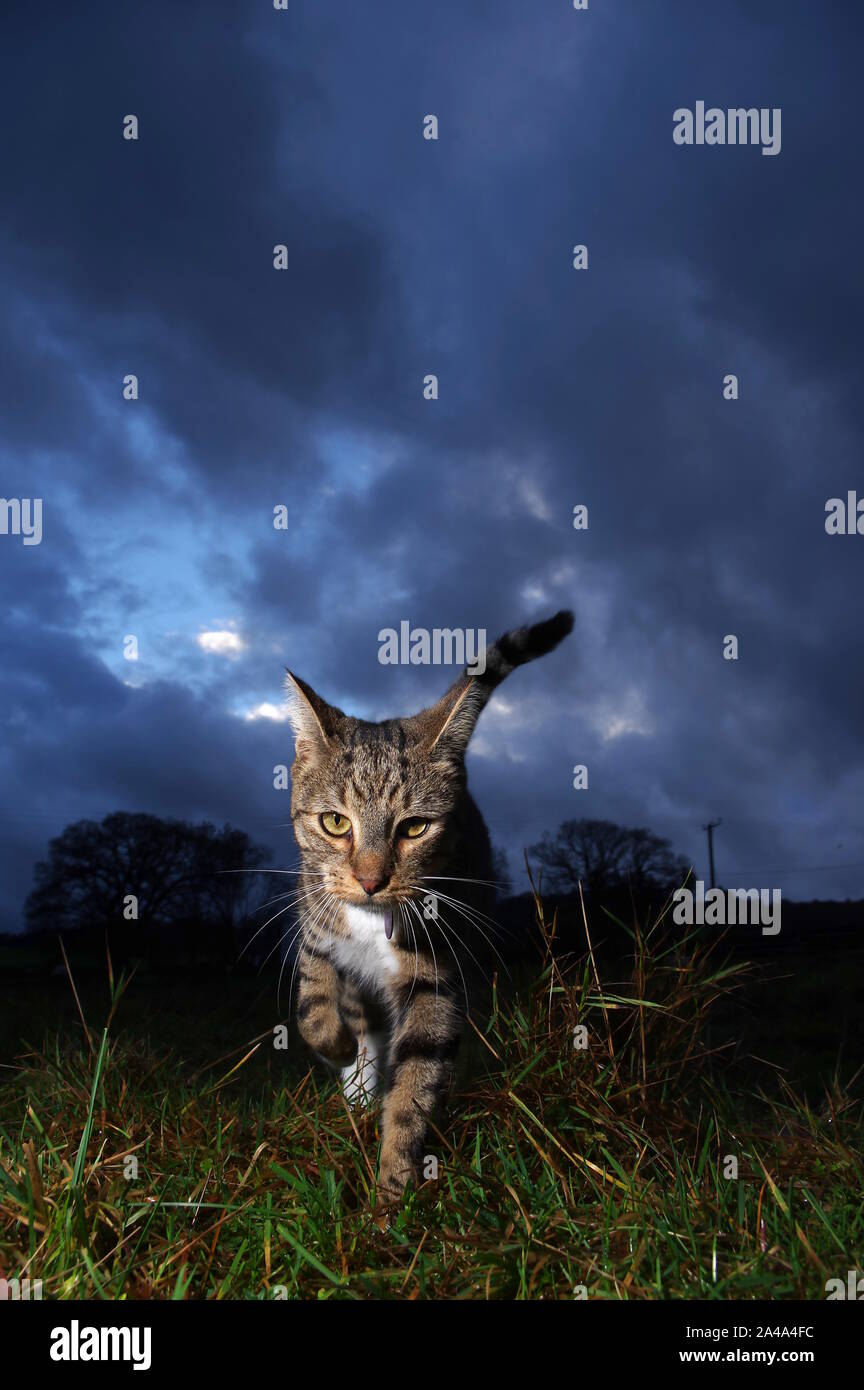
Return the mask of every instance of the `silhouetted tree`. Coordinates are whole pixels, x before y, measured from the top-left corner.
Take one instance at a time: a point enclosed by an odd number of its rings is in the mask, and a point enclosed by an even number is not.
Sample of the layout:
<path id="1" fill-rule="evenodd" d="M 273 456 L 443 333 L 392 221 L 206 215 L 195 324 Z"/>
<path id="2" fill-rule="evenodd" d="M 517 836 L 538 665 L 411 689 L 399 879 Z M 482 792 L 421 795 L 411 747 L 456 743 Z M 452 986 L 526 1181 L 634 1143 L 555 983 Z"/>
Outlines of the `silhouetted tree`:
<path id="1" fill-rule="evenodd" d="M 107 928 L 123 920 L 124 900 L 131 894 L 138 899 L 138 921 L 167 924 L 199 920 L 223 929 L 236 929 L 247 917 L 251 900 L 257 893 L 254 875 L 238 871 L 255 870 L 270 859 L 270 850 L 253 844 L 246 833 L 226 826 L 220 830 L 206 823 L 196 825 L 141 813 L 115 812 L 99 822 L 81 821 L 71 824 L 49 844 L 49 859 L 36 865 L 35 884 L 24 910 L 30 930 L 88 927 Z"/>
<path id="2" fill-rule="evenodd" d="M 554 834 L 547 834 L 529 850 L 529 858 L 538 862 L 543 870 L 545 884 L 554 891 L 565 892 L 577 890 L 580 882 L 585 893 L 594 896 L 629 887 L 637 891 L 657 888 L 664 890 L 682 884 L 688 871 L 687 862 L 673 852 L 670 842 L 643 828 L 626 828 L 604 820 L 576 819 L 563 822 Z"/>

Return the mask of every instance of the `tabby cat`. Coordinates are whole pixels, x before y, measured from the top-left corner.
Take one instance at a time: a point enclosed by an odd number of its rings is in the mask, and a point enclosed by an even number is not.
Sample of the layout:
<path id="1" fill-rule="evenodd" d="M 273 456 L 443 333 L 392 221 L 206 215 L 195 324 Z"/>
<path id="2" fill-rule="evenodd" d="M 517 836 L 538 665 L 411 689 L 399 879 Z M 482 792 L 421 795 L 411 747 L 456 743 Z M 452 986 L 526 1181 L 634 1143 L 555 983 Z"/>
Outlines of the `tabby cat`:
<path id="1" fill-rule="evenodd" d="M 549 652 L 573 629 L 573 615 L 565 610 L 544 622 L 507 633 L 487 650 L 484 674 L 464 673 L 438 703 L 411 717 L 372 723 L 354 718 L 329 705 L 300 678 L 288 672 L 289 712 L 296 740 L 291 815 L 300 854 L 296 1016 L 303 1040 L 326 1061 L 341 1068 L 346 1092 L 355 1101 L 383 1089 L 382 1135 L 377 1202 L 383 1216 L 420 1175 L 429 1118 L 446 1094 L 473 990 L 496 946 L 488 910 L 492 901 L 492 858 L 486 825 L 467 789 L 464 756 L 476 721 L 496 686 L 518 666 Z"/>

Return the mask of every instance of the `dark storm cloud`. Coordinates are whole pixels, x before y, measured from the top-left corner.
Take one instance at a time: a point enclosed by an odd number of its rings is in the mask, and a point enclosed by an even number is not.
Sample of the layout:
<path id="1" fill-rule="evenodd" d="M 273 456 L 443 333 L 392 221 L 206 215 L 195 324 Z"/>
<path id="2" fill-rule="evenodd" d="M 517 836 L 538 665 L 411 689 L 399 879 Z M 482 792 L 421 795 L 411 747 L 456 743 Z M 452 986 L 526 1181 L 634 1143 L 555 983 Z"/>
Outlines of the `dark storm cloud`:
<path id="1" fill-rule="evenodd" d="M 46 497 L 46 539 L 37 550 L 0 537 L 8 605 L 3 630 L 9 864 L 2 909 L 14 916 L 33 857 L 66 819 L 125 806 L 265 827 L 284 818 L 271 766 L 290 757 L 286 725 L 235 716 L 279 697 L 282 665 L 291 665 L 337 703 L 376 718 L 435 699 L 453 672 L 382 667 L 376 634 L 397 624 L 501 629 L 565 604 L 577 610 L 576 635 L 549 663 L 517 673 L 482 719 L 471 774 L 496 836 L 514 853 L 565 816 L 587 813 L 654 827 L 700 858 L 704 818 L 724 815 L 718 850 L 727 869 L 790 867 L 786 892 L 861 894 L 864 871 L 797 873 L 808 866 L 862 861 L 861 654 L 853 620 L 862 567 L 855 539 L 825 537 L 823 504 L 860 480 L 860 199 L 854 98 L 862 20 L 850 7 L 799 3 L 591 7 L 444 4 L 422 19 L 393 0 L 362 10 L 300 0 L 286 14 L 219 4 L 88 7 L 86 14 L 12 10 L 0 110 L 7 131 L 0 238 L 9 285 L 0 339 L 3 492 Z M 675 147 L 671 113 L 696 102 L 783 108 L 783 152 Z M 230 662 L 195 646 L 196 631 L 232 621 L 246 644 Z M 139 668 L 111 661 L 123 631 L 147 634 Z M 143 393 L 131 417 L 118 392 L 125 372 L 138 373 Z M 580 799 L 569 787 L 574 762 L 589 764 L 591 792 Z M 741 375 L 741 401 L 721 400 L 722 376 Z M 571 270 L 573 243 L 589 244 L 590 272 Z M 574 503 L 590 505 L 590 531 L 572 532 Z M 741 661 L 721 660 L 725 633 L 740 635 Z M 125 113 L 140 115 L 140 141 L 120 139 Z M 437 144 L 419 137 L 427 111 L 442 122 Z M 289 246 L 289 272 L 272 271 L 274 243 Z M 421 399 L 425 373 L 439 374 L 441 399 Z M 289 506 L 289 530 L 272 529 L 276 504 Z"/>
<path id="2" fill-rule="evenodd" d="M 302 440 L 290 406 L 298 400 L 307 408 L 339 402 L 341 384 L 374 358 L 387 301 L 380 242 L 341 211 L 338 180 L 295 188 L 279 172 L 279 139 L 284 126 L 319 101 L 313 77 L 290 68 L 285 82 L 246 43 L 235 6 L 201 5 L 163 12 L 94 7 L 87 20 L 67 14 L 46 31 L 35 14 L 21 18 L 18 42 L 31 58 L 11 68 L 3 99 L 7 122 L 21 137 L 8 153 L 7 179 L 17 191 L 3 218 L 6 259 L 52 323 L 73 342 L 77 367 L 112 401 L 125 371 L 136 370 L 145 402 L 157 402 L 162 427 L 184 439 L 191 469 L 202 468 L 213 485 L 224 467 L 247 473 L 250 455 L 264 471 L 302 466 Z M 60 392 L 56 349 L 19 318 L 8 326 L 34 360 L 8 384 L 7 411 L 26 420 L 32 444 L 57 441 L 57 416 L 73 429 L 87 417 L 85 400 L 73 409 L 68 385 Z M 44 421 L 32 386 L 41 374 L 49 377 L 49 396 L 57 395 Z M 137 144 L 120 139 L 122 116 L 131 110 L 141 118 L 141 137 Z M 292 274 L 273 274 L 273 245 L 288 244 Z M 73 320 L 84 312 L 86 332 Z"/>

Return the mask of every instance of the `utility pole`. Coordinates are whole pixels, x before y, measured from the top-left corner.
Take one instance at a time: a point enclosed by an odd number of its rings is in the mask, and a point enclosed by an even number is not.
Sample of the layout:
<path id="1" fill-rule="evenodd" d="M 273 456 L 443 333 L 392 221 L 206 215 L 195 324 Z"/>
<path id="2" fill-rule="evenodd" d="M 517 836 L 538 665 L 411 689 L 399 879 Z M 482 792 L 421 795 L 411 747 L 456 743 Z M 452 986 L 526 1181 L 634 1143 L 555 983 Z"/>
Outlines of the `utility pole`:
<path id="1" fill-rule="evenodd" d="M 713 832 L 715 828 L 722 824 L 722 817 L 710 822 L 702 827 L 708 833 L 708 845 L 710 876 L 710 885 L 711 889 L 715 889 L 715 876 L 713 846 Z"/>

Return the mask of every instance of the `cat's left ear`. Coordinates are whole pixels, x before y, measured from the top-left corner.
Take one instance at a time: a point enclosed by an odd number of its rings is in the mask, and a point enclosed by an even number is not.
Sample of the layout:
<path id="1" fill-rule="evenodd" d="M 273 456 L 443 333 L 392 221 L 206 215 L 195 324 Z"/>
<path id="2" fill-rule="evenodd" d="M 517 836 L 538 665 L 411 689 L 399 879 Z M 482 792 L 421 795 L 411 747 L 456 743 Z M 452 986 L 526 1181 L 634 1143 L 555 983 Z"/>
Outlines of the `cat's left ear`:
<path id="1" fill-rule="evenodd" d="M 302 751 L 301 744 L 310 748 L 326 746 L 339 720 L 344 718 L 342 712 L 328 704 L 304 681 L 286 669 L 285 686 L 289 719 L 294 731 L 298 757 Z"/>
<path id="2" fill-rule="evenodd" d="M 413 721 L 429 751 L 436 749 L 456 757 L 463 756 L 474 730 L 478 718 L 489 697 L 489 691 L 475 677 L 463 676 L 453 685 L 437 703 L 415 716 Z"/>
<path id="3" fill-rule="evenodd" d="M 499 684 L 516 668 L 550 652 L 572 631 L 574 624 L 573 614 L 568 610 L 562 610 L 546 620 L 505 633 L 485 651 L 483 667 L 473 676 L 468 668 L 438 703 L 416 716 L 414 722 L 430 748 L 438 748 L 457 756 L 464 754 L 480 713 Z"/>

